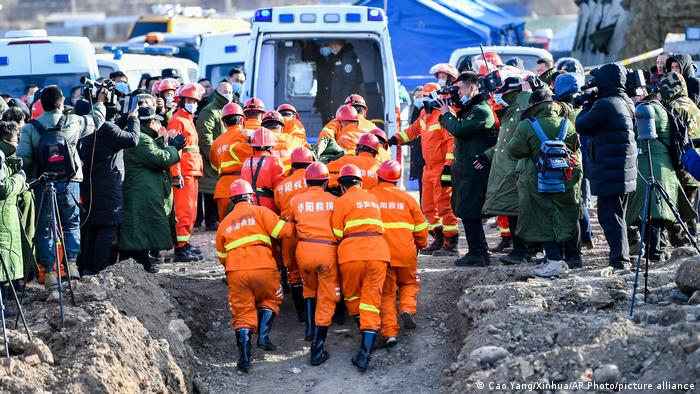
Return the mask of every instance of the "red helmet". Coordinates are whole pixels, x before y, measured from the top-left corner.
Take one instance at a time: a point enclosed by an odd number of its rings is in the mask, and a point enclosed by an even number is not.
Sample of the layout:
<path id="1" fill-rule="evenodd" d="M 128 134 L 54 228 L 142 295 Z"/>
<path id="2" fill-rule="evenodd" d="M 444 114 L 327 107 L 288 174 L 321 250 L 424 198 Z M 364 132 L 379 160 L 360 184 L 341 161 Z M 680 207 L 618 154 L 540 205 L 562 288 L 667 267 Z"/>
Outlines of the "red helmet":
<path id="1" fill-rule="evenodd" d="M 356 178 L 360 180 L 362 179 L 361 171 L 356 165 L 352 164 L 345 164 L 340 170 L 339 174 L 339 178 L 348 177 L 352 177 Z"/>
<path id="2" fill-rule="evenodd" d="M 451 76 L 455 79 L 458 77 L 458 72 L 456 68 L 448 63 L 439 63 L 433 66 L 432 66 L 430 70 L 430 74 L 433 74 L 437 78 L 437 73 L 444 73 Z"/>
<path id="3" fill-rule="evenodd" d="M 441 88 L 438 84 L 434 82 L 429 82 L 431 83 L 426 83 L 423 87 L 422 96 L 426 97 L 431 93 L 440 90 Z"/>
<path id="4" fill-rule="evenodd" d="M 291 153 L 291 164 L 309 164 L 315 161 L 315 159 L 311 151 L 307 148 L 302 146 L 303 147 L 298 147 L 294 149 Z"/>
<path id="5" fill-rule="evenodd" d="M 277 112 L 289 111 L 293 112 L 296 118 L 299 118 L 299 116 L 298 112 L 295 107 L 290 104 L 282 104 L 277 108 Z"/>
<path id="6" fill-rule="evenodd" d="M 229 188 L 229 197 L 235 197 L 248 194 L 253 194 L 254 192 L 249 182 L 243 179 L 238 179 L 233 181 Z"/>
<path id="7" fill-rule="evenodd" d="M 363 107 L 367 110 L 367 106 L 365 101 L 363 97 L 357 94 L 351 94 L 351 95 L 347 97 L 344 103 L 346 105 L 359 106 Z"/>
<path id="8" fill-rule="evenodd" d="M 379 128 L 375 128 L 371 130 L 368 132 L 375 136 L 379 140 L 381 144 L 387 144 L 388 142 L 388 138 L 385 132 Z"/>
<path id="9" fill-rule="evenodd" d="M 243 108 L 244 112 L 250 112 L 248 111 L 257 112 L 265 112 L 265 106 L 262 100 L 261 100 L 257 98 L 249 98 L 251 99 L 247 100 Z"/>
<path id="10" fill-rule="evenodd" d="M 221 118 L 223 119 L 225 117 L 234 115 L 238 115 L 243 116 L 243 111 L 239 104 L 235 103 L 236 102 L 232 102 L 227 104 L 223 107 L 222 112 Z"/>
<path id="11" fill-rule="evenodd" d="M 349 105 L 343 105 L 338 108 L 335 116 L 335 120 L 340 121 L 359 121 L 359 116 L 355 108 Z"/>
<path id="12" fill-rule="evenodd" d="M 366 133 L 361 136 L 360 137 L 357 142 L 357 146 L 364 146 L 373 150 L 376 152 L 378 151 L 380 144 L 378 139 L 374 134 L 370 133 Z"/>
<path id="13" fill-rule="evenodd" d="M 327 167 L 324 163 L 320 162 L 313 162 L 306 168 L 305 177 L 306 180 L 329 180 L 329 171 Z"/>
<path id="14" fill-rule="evenodd" d="M 254 131 L 250 140 L 249 145 L 254 148 L 272 147 L 276 145 L 276 139 L 273 132 L 266 128 L 260 127 Z"/>
<path id="15" fill-rule="evenodd" d="M 202 100 L 204 92 L 204 88 L 198 83 L 189 83 L 180 87 L 175 95 L 182 98 L 187 98 L 194 99 L 198 101 Z"/>
<path id="16" fill-rule="evenodd" d="M 34 119 L 38 118 L 41 115 L 45 112 L 42 105 L 40 100 L 36 100 L 32 106 L 31 109 L 31 118 Z"/>
<path id="17" fill-rule="evenodd" d="M 485 61 L 492 65 L 499 67 L 504 65 L 499 55 L 495 52 L 488 52 L 484 53 Z"/>
<path id="18" fill-rule="evenodd" d="M 282 116 L 278 111 L 272 110 L 273 111 L 266 112 L 262 118 L 261 124 L 272 123 L 277 123 L 280 127 L 284 126 L 284 119 Z"/>
<path id="19" fill-rule="evenodd" d="M 161 93 L 168 90 L 176 90 L 180 87 L 180 83 L 175 79 L 171 78 L 167 78 L 158 81 L 153 85 L 152 89 L 157 93 Z"/>
<path id="20" fill-rule="evenodd" d="M 379 179 L 391 182 L 397 182 L 401 178 L 402 170 L 402 166 L 398 161 L 394 160 L 387 160 L 382 163 L 377 172 L 377 176 Z"/>

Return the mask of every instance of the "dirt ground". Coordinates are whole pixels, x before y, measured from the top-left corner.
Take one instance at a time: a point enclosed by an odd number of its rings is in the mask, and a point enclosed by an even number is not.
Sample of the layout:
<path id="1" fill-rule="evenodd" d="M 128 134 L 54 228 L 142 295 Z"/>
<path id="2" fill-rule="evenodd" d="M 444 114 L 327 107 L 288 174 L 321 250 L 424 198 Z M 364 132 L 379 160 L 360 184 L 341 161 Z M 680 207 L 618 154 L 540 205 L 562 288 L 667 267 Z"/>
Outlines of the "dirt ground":
<path id="1" fill-rule="evenodd" d="M 640 300 L 635 318 L 627 318 L 633 275 L 600 276 L 606 262 L 606 245 L 596 227 L 596 249 L 584 251 L 584 267 L 555 280 L 533 278 L 531 271 L 534 266 L 506 267 L 497 262 L 498 254 L 492 257 L 493 265 L 483 268 L 462 268 L 454 266 L 451 258 L 419 257 L 419 272 L 422 286 L 417 313 L 418 329 L 401 331 L 397 348 L 375 350 L 368 373 L 360 373 L 349 362 L 359 345 L 359 334 L 353 322 L 330 328 L 327 345 L 331 360 L 316 368 L 308 364 L 309 344 L 303 340 L 303 323 L 298 323 L 291 300 L 287 296 L 270 335 L 279 350 L 268 352 L 253 347 L 253 364 L 250 374 L 238 372 L 235 366 L 238 356 L 227 304 L 223 270 L 215 258 L 213 232 L 196 233 L 192 242 L 202 245 L 207 259 L 196 264 L 162 264 L 160 274 L 148 275 L 130 260 L 110 268 L 99 276 L 81 280 L 76 288 L 77 306 L 67 306 L 66 330 L 57 333 L 57 302 L 44 302 L 47 295 L 40 287 L 29 288 L 25 308 L 35 340 L 30 344 L 21 330 L 9 330 L 12 359 L 0 362 L 0 392 L 119 392 L 278 393 L 357 393 L 602 392 L 561 386 L 547 387 L 526 384 L 578 382 L 618 382 L 695 384 L 645 392 L 698 392 L 700 369 L 700 305 L 689 305 L 674 284 L 675 270 L 693 251 L 686 248 L 675 249 L 671 260 L 652 267 L 649 280 L 650 294 L 647 304 Z M 490 221 L 486 226 L 490 245 L 498 243 L 497 231 Z M 462 236 L 460 247 L 463 253 L 466 245 Z"/>

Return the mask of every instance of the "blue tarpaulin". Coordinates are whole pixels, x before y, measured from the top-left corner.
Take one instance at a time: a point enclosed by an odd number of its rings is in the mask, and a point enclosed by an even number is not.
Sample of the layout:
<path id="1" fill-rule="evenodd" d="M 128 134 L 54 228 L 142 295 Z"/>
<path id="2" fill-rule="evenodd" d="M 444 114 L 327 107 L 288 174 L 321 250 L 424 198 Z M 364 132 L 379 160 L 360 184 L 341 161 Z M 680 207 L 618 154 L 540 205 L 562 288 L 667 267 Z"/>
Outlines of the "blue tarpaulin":
<path id="1" fill-rule="evenodd" d="M 434 80 L 433 76 L 428 74 L 430 67 L 437 63 L 448 61 L 451 54 L 455 49 L 480 45 L 520 45 L 524 40 L 524 22 L 516 18 L 485 0 L 387 0 L 387 13 L 393 53 L 399 81 L 409 89 Z M 384 8 L 384 0 L 359 0 L 358 5 Z"/>

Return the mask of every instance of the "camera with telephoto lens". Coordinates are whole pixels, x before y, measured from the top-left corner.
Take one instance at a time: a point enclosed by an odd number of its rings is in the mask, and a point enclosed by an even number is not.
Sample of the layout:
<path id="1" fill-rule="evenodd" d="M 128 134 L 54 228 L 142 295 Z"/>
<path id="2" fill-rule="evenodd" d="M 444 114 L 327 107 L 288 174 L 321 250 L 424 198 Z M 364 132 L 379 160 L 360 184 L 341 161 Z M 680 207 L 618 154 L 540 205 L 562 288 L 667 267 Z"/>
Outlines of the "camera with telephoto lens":
<path id="1" fill-rule="evenodd" d="M 440 107 L 439 99 L 445 100 L 449 106 L 457 107 L 461 106 L 461 104 L 458 92 L 460 87 L 456 86 L 447 86 L 435 91 L 430 93 L 427 100 L 425 102 L 424 107 L 428 113 L 431 113 L 433 109 L 436 109 Z"/>
<path id="2" fill-rule="evenodd" d="M 500 75 L 499 70 L 495 70 L 481 77 L 478 81 L 479 89 L 482 94 L 487 95 L 495 94 L 499 88 L 503 85 L 503 81 Z"/>
<path id="3" fill-rule="evenodd" d="M 115 82 L 109 79 L 107 79 L 101 82 L 97 82 L 83 76 L 79 82 L 83 85 L 82 94 L 85 99 L 92 103 L 97 101 L 97 97 L 101 91 L 105 94 L 105 105 L 116 105 L 121 97 L 124 97 L 124 93 L 117 90 Z"/>

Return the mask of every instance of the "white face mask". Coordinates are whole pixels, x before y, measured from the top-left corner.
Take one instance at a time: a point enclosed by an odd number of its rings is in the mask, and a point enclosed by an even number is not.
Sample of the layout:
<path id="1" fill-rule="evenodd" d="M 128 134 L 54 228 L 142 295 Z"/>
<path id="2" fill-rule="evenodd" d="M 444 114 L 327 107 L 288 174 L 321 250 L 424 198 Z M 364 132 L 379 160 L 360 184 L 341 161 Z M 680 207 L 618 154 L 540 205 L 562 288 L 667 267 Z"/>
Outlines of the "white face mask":
<path id="1" fill-rule="evenodd" d="M 165 106 L 169 108 L 173 106 L 174 100 L 174 98 L 172 97 L 167 97 L 164 99 L 165 105 Z"/>
<path id="2" fill-rule="evenodd" d="M 226 98 L 229 103 L 232 102 L 233 98 L 233 93 L 229 93 L 222 95 L 222 96 Z"/>
<path id="3" fill-rule="evenodd" d="M 437 83 L 438 83 L 439 86 L 443 87 L 445 86 L 447 82 L 446 79 L 438 79 Z"/>
<path id="4" fill-rule="evenodd" d="M 494 94 L 494 102 L 504 107 L 508 107 L 510 105 L 503 99 L 503 95 L 501 94 Z"/>
<path id="5" fill-rule="evenodd" d="M 193 114 L 197 111 L 197 103 L 185 103 L 184 106 L 184 108 L 188 113 Z"/>
<path id="6" fill-rule="evenodd" d="M 423 108 L 425 100 L 427 99 L 423 98 L 416 98 L 414 102 L 415 106 L 420 109 Z"/>

